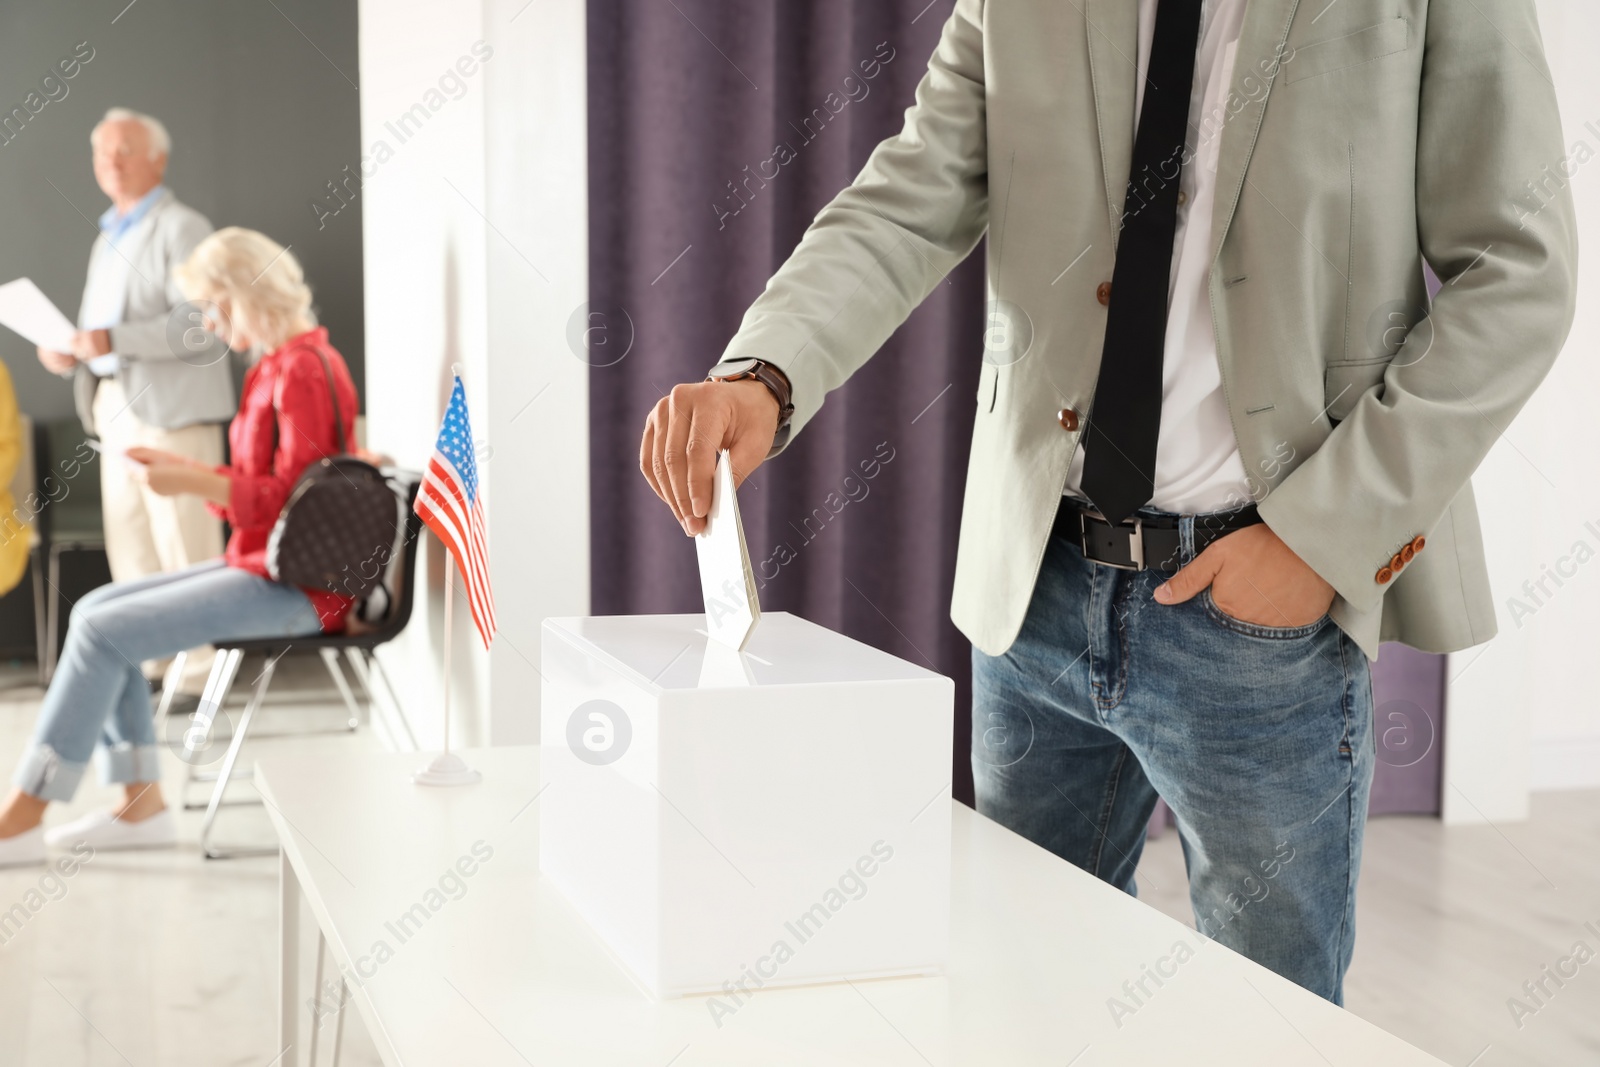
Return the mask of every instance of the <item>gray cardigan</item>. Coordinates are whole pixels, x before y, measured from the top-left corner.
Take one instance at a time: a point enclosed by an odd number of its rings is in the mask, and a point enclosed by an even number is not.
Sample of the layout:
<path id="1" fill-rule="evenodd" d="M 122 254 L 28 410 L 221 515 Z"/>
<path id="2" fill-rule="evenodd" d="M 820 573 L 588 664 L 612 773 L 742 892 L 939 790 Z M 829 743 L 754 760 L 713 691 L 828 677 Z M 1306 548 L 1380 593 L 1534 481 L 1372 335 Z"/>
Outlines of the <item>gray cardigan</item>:
<path id="1" fill-rule="evenodd" d="M 130 262 L 123 322 L 109 329 L 112 349 L 122 357 L 118 377 L 133 413 L 144 424 L 166 429 L 230 419 L 236 407 L 230 362 L 226 345 L 202 329 L 197 311 L 191 315 L 171 273 L 213 229 L 210 221 L 166 191 L 116 250 L 100 235 L 91 250 L 90 271 L 101 257 L 125 254 Z M 72 371 L 76 409 L 87 431 L 94 435 L 93 402 L 100 379 L 81 364 Z"/>

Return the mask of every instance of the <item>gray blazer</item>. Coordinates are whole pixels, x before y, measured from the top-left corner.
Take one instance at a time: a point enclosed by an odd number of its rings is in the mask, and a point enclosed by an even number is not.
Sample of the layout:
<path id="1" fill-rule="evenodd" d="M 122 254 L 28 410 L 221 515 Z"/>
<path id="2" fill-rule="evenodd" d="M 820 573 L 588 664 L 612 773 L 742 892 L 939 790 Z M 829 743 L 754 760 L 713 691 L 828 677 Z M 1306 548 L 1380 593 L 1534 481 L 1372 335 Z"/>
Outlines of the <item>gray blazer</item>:
<path id="1" fill-rule="evenodd" d="M 1565 148 L 1532 0 L 1250 0 L 1238 48 L 1232 96 L 1222 125 L 1209 292 L 1231 420 L 1263 519 L 1338 592 L 1330 615 L 1372 657 L 1383 639 L 1442 653 L 1488 640 L 1496 626 L 1470 476 L 1552 365 L 1574 316 L 1577 252 L 1573 202 L 1565 185 L 1534 185 Z M 982 652 L 1003 654 L 1023 623 L 1084 418 L 1065 430 L 1058 409 L 1088 410 L 1098 374 L 1106 320 L 1096 287 L 1111 276 L 1133 149 L 1138 7 L 1129 0 L 957 0 L 901 132 L 878 146 L 853 184 L 826 206 L 750 310 L 723 358 L 761 357 L 784 369 L 794 386 L 796 434 L 988 231 L 988 295 L 1024 308 L 1033 326 L 1031 348 L 982 363 L 954 583 L 953 620 Z M 1422 268 L 1424 256 L 1448 283 L 1429 307 Z"/>
<path id="2" fill-rule="evenodd" d="M 190 313 L 171 273 L 213 229 L 210 221 L 166 191 L 116 250 L 100 235 L 91 250 L 91 270 L 98 257 L 125 255 L 130 264 L 123 322 L 110 328 L 112 350 L 122 357 L 118 375 L 134 415 L 145 424 L 165 429 L 229 419 L 237 408 L 227 347 L 203 328 L 197 312 Z M 72 371 L 76 410 L 87 431 L 94 435 L 93 402 L 100 379 L 82 364 Z"/>

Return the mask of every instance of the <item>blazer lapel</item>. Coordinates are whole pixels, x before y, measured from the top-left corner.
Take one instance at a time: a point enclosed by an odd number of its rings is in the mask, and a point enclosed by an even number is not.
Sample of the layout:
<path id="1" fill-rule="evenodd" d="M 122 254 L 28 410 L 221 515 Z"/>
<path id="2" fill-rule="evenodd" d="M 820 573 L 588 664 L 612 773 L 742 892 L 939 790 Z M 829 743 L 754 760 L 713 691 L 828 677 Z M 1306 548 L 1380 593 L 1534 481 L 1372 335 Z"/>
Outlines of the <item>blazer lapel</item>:
<path id="1" fill-rule="evenodd" d="M 1212 262 L 1217 258 L 1243 192 L 1243 183 L 1278 69 L 1276 57 L 1281 55 L 1299 0 L 1248 0 L 1229 89 L 1237 87 L 1248 72 L 1266 83 L 1266 91 L 1257 94 L 1225 122 L 1219 148 L 1213 219 Z"/>
<path id="2" fill-rule="evenodd" d="M 1134 138 L 1138 50 L 1138 0 L 1083 0 L 1099 135 L 1113 245 L 1120 235 L 1120 221 L 1126 195 Z"/>
<path id="3" fill-rule="evenodd" d="M 160 218 L 174 199 L 174 194 L 168 188 L 154 201 L 144 217 L 139 220 L 119 243 L 116 250 L 107 249 L 108 254 L 119 255 L 127 261 L 133 274 L 146 280 L 157 292 L 165 289 L 165 279 L 158 283 L 155 279 L 165 274 L 164 266 L 152 245 L 151 237 L 160 226 Z"/>

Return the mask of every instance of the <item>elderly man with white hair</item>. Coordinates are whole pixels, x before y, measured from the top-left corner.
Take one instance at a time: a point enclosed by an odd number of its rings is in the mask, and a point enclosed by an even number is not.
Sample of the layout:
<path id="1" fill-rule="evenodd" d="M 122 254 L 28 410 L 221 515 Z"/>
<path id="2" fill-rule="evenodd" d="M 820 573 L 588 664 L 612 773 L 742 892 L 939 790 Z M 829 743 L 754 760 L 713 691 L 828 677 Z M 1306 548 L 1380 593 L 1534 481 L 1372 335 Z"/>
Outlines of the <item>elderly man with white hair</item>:
<path id="1" fill-rule="evenodd" d="M 70 353 L 39 349 L 38 356 L 47 369 L 73 380 L 77 411 L 87 431 L 101 440 L 108 458 L 100 464 L 106 548 L 112 576 L 118 583 L 179 570 L 222 554 L 221 525 L 198 498 L 157 495 L 135 477 L 130 465 L 114 457 L 130 447 L 155 448 L 213 466 L 222 462 L 222 426 L 236 408 L 226 345 L 204 328 L 204 309 L 186 305 L 173 279 L 173 271 L 214 228 L 204 216 L 182 203 L 162 183 L 171 148 L 170 134 L 159 120 L 127 109 L 114 107 L 94 128 L 91 135 L 95 180 L 113 205 L 99 218 L 100 233 L 93 246 L 79 320 Z M 210 657 L 191 657 L 187 690 L 196 691 Z M 146 667 L 153 678 L 163 665 L 152 663 Z"/>

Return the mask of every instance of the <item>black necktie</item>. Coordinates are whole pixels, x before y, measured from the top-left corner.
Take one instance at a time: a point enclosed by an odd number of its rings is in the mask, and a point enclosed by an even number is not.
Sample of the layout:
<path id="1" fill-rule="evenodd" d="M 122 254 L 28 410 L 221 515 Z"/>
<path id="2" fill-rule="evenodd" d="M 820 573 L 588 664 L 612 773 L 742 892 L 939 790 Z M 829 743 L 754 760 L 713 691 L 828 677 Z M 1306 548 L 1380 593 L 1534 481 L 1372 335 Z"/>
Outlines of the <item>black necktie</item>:
<path id="1" fill-rule="evenodd" d="M 1160 0 L 1131 166 L 1128 190 L 1115 260 L 1102 362 L 1084 442 L 1085 458 L 1081 489 L 1110 523 L 1119 523 L 1151 499 L 1162 401 L 1162 370 L 1181 166 L 1183 162 L 1202 0 Z"/>

